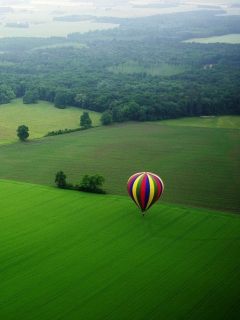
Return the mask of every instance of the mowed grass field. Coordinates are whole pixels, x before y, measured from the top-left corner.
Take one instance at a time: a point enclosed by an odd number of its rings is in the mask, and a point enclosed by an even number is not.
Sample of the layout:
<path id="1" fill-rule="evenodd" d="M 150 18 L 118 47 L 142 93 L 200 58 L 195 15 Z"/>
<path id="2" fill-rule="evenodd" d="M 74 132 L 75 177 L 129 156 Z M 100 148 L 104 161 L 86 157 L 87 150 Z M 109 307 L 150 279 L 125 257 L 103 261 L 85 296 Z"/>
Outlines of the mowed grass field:
<path id="1" fill-rule="evenodd" d="M 69 107 L 65 109 L 56 109 L 53 104 L 45 101 L 40 101 L 35 104 L 23 104 L 22 98 L 14 99 L 10 104 L 0 105 L 0 144 L 3 144 L 11 142 L 16 142 L 19 140 L 17 136 L 17 130 L 18 126 L 23 124 L 29 127 L 29 139 L 33 139 L 42 137 L 50 131 L 53 131 L 61 129 L 74 129 L 80 127 L 80 117 L 83 113 L 85 111 L 89 112 L 90 117 L 92 120 L 92 126 L 100 125 L 100 120 L 101 114 L 93 111 L 85 110 L 79 108 Z"/>
<path id="2" fill-rule="evenodd" d="M 212 208 L 219 210 L 239 213 L 240 201 L 239 197 L 240 183 L 240 150 L 239 146 L 240 138 L 240 129 L 202 127 L 198 126 L 172 125 L 161 123 L 125 123 L 116 125 L 99 127 L 89 130 L 35 140 L 0 146 L 0 178 L 52 186 L 54 186 L 55 174 L 62 169 L 67 176 L 67 181 L 73 183 L 79 183 L 85 173 L 94 174 L 99 173 L 103 175 L 106 180 L 104 187 L 109 194 L 127 195 L 126 184 L 129 177 L 133 174 L 140 171 L 150 171 L 159 175 L 165 183 L 165 189 L 162 197 L 162 201 L 199 207 Z"/>
<path id="3" fill-rule="evenodd" d="M 239 299 L 240 257 L 239 253 L 240 229 L 240 216 L 158 202 L 147 212 L 144 219 L 136 206 L 129 198 L 121 196 L 89 194 L 36 185 L 0 180 L 1 207 L 0 218 L 1 249 L 0 254 L 0 319 L 8 320 L 67 319 L 103 319 L 205 319 L 239 319 L 240 306 Z"/>
<path id="4" fill-rule="evenodd" d="M 229 35 L 217 36 L 210 37 L 204 38 L 195 38 L 184 41 L 182 42 L 190 43 L 188 42 L 206 43 L 224 43 L 239 44 L 240 42 L 240 34 L 227 34 Z"/>

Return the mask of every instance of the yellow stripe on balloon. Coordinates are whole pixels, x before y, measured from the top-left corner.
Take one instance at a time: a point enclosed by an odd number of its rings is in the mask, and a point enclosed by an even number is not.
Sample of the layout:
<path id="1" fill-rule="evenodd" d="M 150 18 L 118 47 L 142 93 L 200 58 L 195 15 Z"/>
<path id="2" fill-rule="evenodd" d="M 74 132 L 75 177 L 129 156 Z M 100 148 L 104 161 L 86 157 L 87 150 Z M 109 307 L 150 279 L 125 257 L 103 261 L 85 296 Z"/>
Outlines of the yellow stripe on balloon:
<path id="1" fill-rule="evenodd" d="M 155 193 L 153 180 L 151 176 L 147 174 L 149 181 L 149 188 L 150 190 L 149 195 L 149 199 L 146 207 L 145 210 L 147 210 L 151 204 L 154 196 L 154 192 Z"/>
<path id="2" fill-rule="evenodd" d="M 134 182 L 132 188 L 132 195 L 136 203 L 139 207 L 141 210 L 141 207 L 138 201 L 137 195 L 137 191 L 136 193 L 137 189 L 138 183 L 142 176 L 141 174 Z"/>

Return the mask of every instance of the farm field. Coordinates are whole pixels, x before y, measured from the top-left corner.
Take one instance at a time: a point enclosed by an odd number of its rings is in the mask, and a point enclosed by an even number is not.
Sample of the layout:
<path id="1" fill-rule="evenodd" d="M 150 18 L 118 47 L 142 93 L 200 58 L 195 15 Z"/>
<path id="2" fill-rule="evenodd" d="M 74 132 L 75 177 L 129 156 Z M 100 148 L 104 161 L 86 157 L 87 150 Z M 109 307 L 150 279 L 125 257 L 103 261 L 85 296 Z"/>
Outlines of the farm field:
<path id="1" fill-rule="evenodd" d="M 85 173 L 93 174 L 100 173 L 105 177 L 106 181 L 103 187 L 109 194 L 126 195 L 126 184 L 129 177 L 134 173 L 141 171 L 150 171 L 156 173 L 164 180 L 165 190 L 161 198 L 164 202 L 188 205 L 238 213 L 240 204 L 239 195 L 240 185 L 239 166 L 240 152 L 239 148 L 240 130 L 225 128 L 212 128 L 168 125 L 163 123 L 125 123 L 116 125 L 99 127 L 79 132 L 12 144 L 0 146 L 0 178 L 5 179 L 54 186 L 55 174 L 62 169 L 67 176 L 67 182 L 79 183 Z"/>
<path id="2" fill-rule="evenodd" d="M 130 319 L 225 319 L 238 320 L 240 311 L 239 296 L 240 258 L 239 254 L 240 226 L 240 216 L 158 202 L 147 212 L 144 219 L 136 206 L 129 198 L 121 196 L 89 194 L 36 185 L 0 180 L 1 203 L 0 224 L 1 241 L 0 292 L 0 318 L 5 320 L 22 319 Z"/>
<path id="3" fill-rule="evenodd" d="M 189 43 L 193 42 L 202 43 L 215 43 L 219 42 L 220 43 L 224 43 L 239 44 L 240 42 L 240 34 L 229 34 L 227 35 L 220 36 L 216 36 L 205 38 L 195 38 L 184 41 L 183 42 Z"/>
<path id="4" fill-rule="evenodd" d="M 22 99 L 19 98 L 12 101 L 11 103 L 0 106 L 0 145 L 11 142 L 16 142 L 19 140 L 16 131 L 19 125 L 26 124 L 29 128 L 29 139 L 39 138 L 42 137 L 50 131 L 53 131 L 61 129 L 74 129 L 80 127 L 80 118 L 84 110 L 88 112 L 93 123 L 93 126 L 100 125 L 100 120 L 101 114 L 93 111 L 85 110 L 79 108 L 69 107 L 66 109 L 56 109 L 53 104 L 45 101 L 40 101 L 36 104 L 23 104 Z"/>

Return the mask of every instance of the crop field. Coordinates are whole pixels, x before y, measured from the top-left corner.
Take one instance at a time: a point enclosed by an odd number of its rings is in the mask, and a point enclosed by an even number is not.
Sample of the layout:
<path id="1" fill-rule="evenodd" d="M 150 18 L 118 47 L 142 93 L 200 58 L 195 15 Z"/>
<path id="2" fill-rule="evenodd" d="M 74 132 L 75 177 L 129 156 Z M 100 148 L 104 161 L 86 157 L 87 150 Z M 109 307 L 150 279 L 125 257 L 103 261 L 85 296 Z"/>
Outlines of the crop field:
<path id="1" fill-rule="evenodd" d="M 11 142 L 16 142 L 19 140 L 16 131 L 19 125 L 26 124 L 29 128 L 29 139 L 32 139 L 42 137 L 50 131 L 53 131 L 61 129 L 74 129 L 79 127 L 80 123 L 80 117 L 83 113 L 83 111 L 88 111 L 93 123 L 93 126 L 100 125 L 100 120 L 101 114 L 93 111 L 85 110 L 79 108 L 69 107 L 66 109 L 56 109 L 53 104 L 45 101 L 40 101 L 36 104 L 23 104 L 22 98 L 14 99 L 10 104 L 0 105 L 0 145 Z"/>
<path id="2" fill-rule="evenodd" d="M 36 185 L 0 180 L 1 205 L 0 222 L 1 243 L 0 260 L 0 318 L 5 320 L 70 319 L 203 319 L 239 319 L 240 306 L 239 299 L 240 257 L 239 252 L 240 230 L 240 216 L 158 202 L 143 217 L 134 203 L 128 197 L 118 196 L 89 194 Z"/>
<path id="3" fill-rule="evenodd" d="M 183 204 L 239 213 L 240 201 L 239 196 L 240 184 L 239 167 L 240 151 L 239 147 L 240 135 L 240 130 L 224 128 L 211 128 L 170 125 L 155 123 L 125 123 L 117 125 L 99 127 L 79 132 L 12 144 L 0 146 L 0 178 L 53 186 L 56 173 L 61 170 L 67 175 L 67 181 L 73 183 L 79 183 L 85 173 L 93 174 L 100 173 L 105 177 L 106 181 L 103 187 L 110 194 L 126 195 L 126 182 L 131 175 L 140 171 L 150 171 L 159 175 L 165 183 L 165 190 L 162 197 L 162 201 L 174 203 Z"/>
<path id="4" fill-rule="evenodd" d="M 217 36 L 210 37 L 204 38 L 195 38 L 184 41 L 182 42 L 190 43 L 188 42 L 206 43 L 224 43 L 239 44 L 240 42 L 240 34 L 227 34 L 229 35 Z"/>

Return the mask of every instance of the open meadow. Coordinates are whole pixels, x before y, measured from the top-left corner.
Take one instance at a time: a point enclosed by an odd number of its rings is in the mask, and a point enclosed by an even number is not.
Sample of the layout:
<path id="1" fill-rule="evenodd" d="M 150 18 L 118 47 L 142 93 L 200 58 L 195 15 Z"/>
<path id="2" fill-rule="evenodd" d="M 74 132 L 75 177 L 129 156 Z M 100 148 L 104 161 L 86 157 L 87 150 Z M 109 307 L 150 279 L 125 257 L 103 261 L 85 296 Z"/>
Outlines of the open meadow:
<path id="1" fill-rule="evenodd" d="M 239 319 L 240 306 L 239 302 L 240 290 L 239 284 L 240 268 L 239 244 L 240 238 L 240 216 L 158 202 L 147 212 L 144 219 L 134 203 L 127 197 L 108 195 L 96 195 L 10 181 L 0 180 L 1 207 L 0 218 L 1 249 L 0 254 L 0 318 L 6 320 L 17 320 L 92 319 L 170 319 L 228 319 L 235 320 Z"/>
<path id="2" fill-rule="evenodd" d="M 127 195 L 126 184 L 129 177 L 133 174 L 140 171 L 149 171 L 158 174 L 163 180 L 165 184 L 165 190 L 161 199 L 166 202 L 208 208 L 213 208 L 218 210 L 239 213 L 240 201 L 239 197 L 240 183 L 239 161 L 240 157 L 239 143 L 240 139 L 240 130 L 231 128 L 219 127 L 214 128 L 210 127 L 176 125 L 184 120 L 178 119 L 175 125 L 166 123 L 126 123 L 108 126 L 103 126 L 78 132 L 5 145 L 0 146 L 0 178 L 5 179 L 54 186 L 55 174 L 62 169 L 67 176 L 67 181 L 74 184 L 79 183 L 85 173 L 94 174 L 99 173 L 103 175 L 106 180 L 103 187 L 110 194 Z"/>
<path id="3" fill-rule="evenodd" d="M 13 100 L 11 103 L 2 105 L 0 107 L 0 145 L 11 142 L 18 142 L 17 132 L 16 131 L 19 125 L 25 124 L 29 127 L 30 139 L 39 138 L 44 136 L 50 131 L 55 131 L 61 129 L 74 129 L 80 127 L 80 117 L 84 111 L 88 112 L 93 123 L 91 124 L 94 126 L 100 125 L 100 120 L 101 114 L 93 111 L 85 110 L 79 108 L 69 107 L 66 109 L 56 109 L 53 104 L 45 101 L 40 101 L 35 104 L 23 104 L 21 97 Z"/>
<path id="4" fill-rule="evenodd" d="M 195 38 L 184 41 L 183 42 L 189 43 L 193 42 L 202 43 L 222 43 L 239 44 L 240 42 L 240 34 L 229 34 L 227 35 L 217 36 L 202 38 Z"/>
<path id="5" fill-rule="evenodd" d="M 192 117 L 176 119 L 172 120 L 166 120 L 165 119 L 164 124 L 176 126 L 185 126 L 198 127 L 219 128 L 240 129 L 240 117 L 238 116 L 202 116 L 200 117 Z M 163 122 L 159 122 L 160 125 Z"/>

